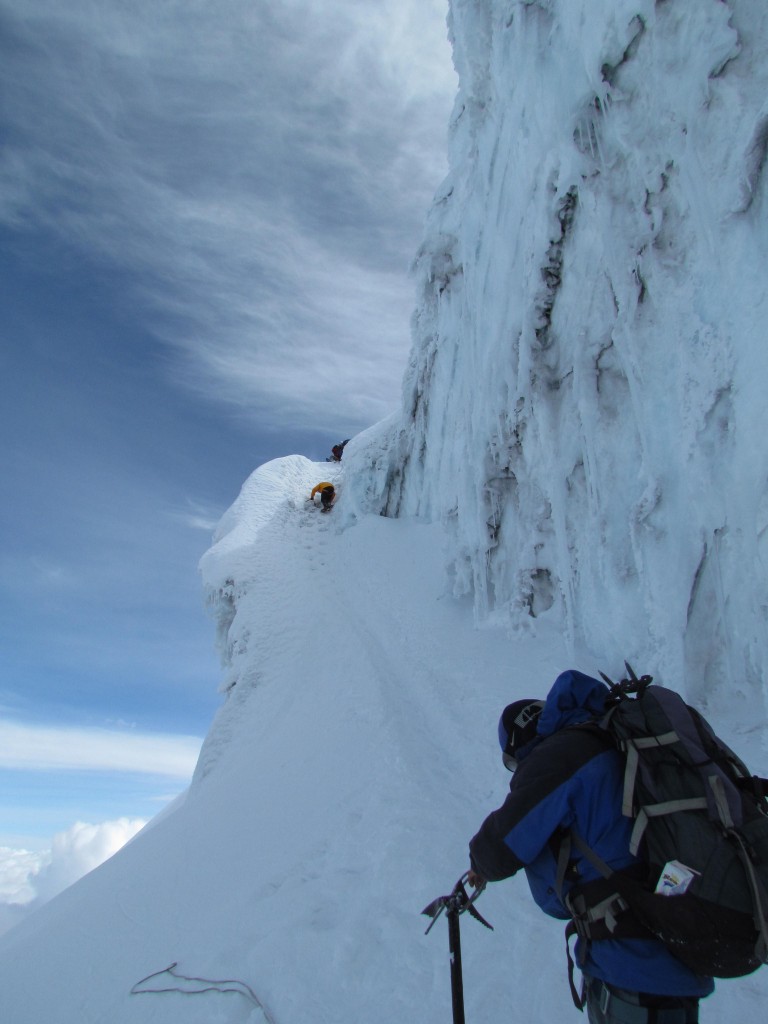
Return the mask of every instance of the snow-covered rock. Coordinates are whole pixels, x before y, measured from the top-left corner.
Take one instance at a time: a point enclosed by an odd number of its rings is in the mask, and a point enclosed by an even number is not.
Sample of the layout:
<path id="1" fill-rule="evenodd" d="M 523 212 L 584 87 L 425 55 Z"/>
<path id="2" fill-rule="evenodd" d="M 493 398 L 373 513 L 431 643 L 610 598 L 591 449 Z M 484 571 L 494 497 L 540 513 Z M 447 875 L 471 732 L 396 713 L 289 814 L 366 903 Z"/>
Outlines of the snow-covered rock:
<path id="1" fill-rule="evenodd" d="M 471 594 L 479 619 L 499 609 L 514 623 L 554 611 L 568 636 L 599 652 L 623 651 L 705 704 L 720 683 L 764 714 L 768 476 L 763 390 L 768 377 L 766 258 L 768 247 L 765 164 L 768 141 L 768 10 L 758 1 L 563 0 L 503 3 L 455 0 L 450 15 L 460 90 L 452 120 L 450 174 L 436 199 L 416 268 L 420 296 L 400 424 L 390 425 L 389 458 L 377 456 L 378 486 L 359 473 L 371 509 L 447 521 L 452 533 L 449 562 L 455 594 Z"/>

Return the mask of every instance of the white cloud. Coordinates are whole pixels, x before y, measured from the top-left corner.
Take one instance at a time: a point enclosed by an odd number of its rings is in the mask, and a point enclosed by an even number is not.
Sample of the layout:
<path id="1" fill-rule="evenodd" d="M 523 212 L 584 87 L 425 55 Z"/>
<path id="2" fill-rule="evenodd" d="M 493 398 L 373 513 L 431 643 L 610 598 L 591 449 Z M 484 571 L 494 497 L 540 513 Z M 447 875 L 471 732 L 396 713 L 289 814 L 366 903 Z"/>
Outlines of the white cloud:
<path id="1" fill-rule="evenodd" d="M 146 820 L 121 818 L 96 825 L 78 822 L 65 831 L 54 835 L 50 852 L 31 882 L 35 890 L 38 903 L 47 901 L 109 858 L 144 827 Z"/>
<path id="2" fill-rule="evenodd" d="M 29 903 L 35 896 L 35 889 L 30 883 L 30 877 L 39 871 L 44 861 L 44 855 L 38 852 L 34 852 L 24 849 L 18 849 L 2 846 L 0 850 L 0 903 Z"/>
<path id="3" fill-rule="evenodd" d="M 96 825 L 77 822 L 68 829 L 53 836 L 49 850 L 36 853 L 0 846 L 0 934 L 17 924 L 30 913 L 101 864 L 115 853 L 147 824 L 143 819 L 122 818 Z"/>
<path id="4" fill-rule="evenodd" d="M 189 779 L 194 770 L 202 740 L 198 737 L 115 731 L 103 729 L 65 728 L 24 725 L 7 719 L 0 721 L 0 768 L 32 770 L 86 770 L 130 772 L 166 776 L 170 778 Z"/>

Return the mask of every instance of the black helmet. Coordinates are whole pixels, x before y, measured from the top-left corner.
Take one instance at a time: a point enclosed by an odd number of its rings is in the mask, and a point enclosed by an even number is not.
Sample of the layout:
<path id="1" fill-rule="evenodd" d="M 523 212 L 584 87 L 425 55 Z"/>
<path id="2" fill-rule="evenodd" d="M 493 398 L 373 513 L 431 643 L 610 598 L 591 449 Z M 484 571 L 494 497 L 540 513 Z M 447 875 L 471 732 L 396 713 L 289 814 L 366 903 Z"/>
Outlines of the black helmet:
<path id="1" fill-rule="evenodd" d="M 538 719 L 545 704 L 544 700 L 529 698 L 514 702 L 506 707 L 501 716 L 498 729 L 499 741 L 505 766 L 511 771 L 516 770 L 519 751 L 535 739 L 537 730 Z"/>

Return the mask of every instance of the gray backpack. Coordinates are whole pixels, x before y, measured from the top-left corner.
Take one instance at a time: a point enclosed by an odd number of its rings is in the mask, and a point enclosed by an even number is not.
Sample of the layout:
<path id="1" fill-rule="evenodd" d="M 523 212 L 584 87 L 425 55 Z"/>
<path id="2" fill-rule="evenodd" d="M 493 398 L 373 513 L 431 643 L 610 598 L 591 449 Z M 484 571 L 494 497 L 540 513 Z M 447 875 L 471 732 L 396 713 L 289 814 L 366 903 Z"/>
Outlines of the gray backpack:
<path id="1" fill-rule="evenodd" d="M 640 868 L 615 872 L 572 830 L 561 844 L 557 885 L 562 889 L 571 850 L 575 845 L 603 877 L 574 887 L 565 899 L 573 918 L 568 931 L 588 939 L 653 935 L 697 974 L 727 978 L 750 974 L 768 959 L 768 781 L 751 775 L 742 761 L 714 732 L 704 718 L 675 692 L 652 684 L 649 675 L 639 679 L 627 664 L 628 678 L 616 684 L 603 675 L 610 688 L 606 716 L 593 726 L 626 756 L 623 814 L 635 820 L 629 850 L 642 859 Z"/>

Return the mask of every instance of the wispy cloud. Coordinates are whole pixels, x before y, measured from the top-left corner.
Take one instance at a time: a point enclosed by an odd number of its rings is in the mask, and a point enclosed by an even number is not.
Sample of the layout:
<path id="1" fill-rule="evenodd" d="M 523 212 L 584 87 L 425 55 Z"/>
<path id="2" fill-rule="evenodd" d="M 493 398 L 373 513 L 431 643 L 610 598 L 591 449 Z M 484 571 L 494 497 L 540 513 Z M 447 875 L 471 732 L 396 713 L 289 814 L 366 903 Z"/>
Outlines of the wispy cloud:
<path id="1" fill-rule="evenodd" d="M 428 202 L 443 172 L 444 135 L 453 86 L 442 0 L 382 0 L 374 5 L 335 0 L 320 6 L 305 0 L 260 5 L 244 0 L 192 5 L 179 2 L 97 6 L 86 0 L 29 0 L 22 7 L 0 0 L 5 43 L 0 54 L 0 84 L 7 97 L 4 153 L 0 165 L 0 219 L 20 230 L 52 230 L 91 257 L 122 267 L 133 275 L 133 287 L 155 332 L 182 357 L 176 371 L 179 380 L 273 421 L 311 423 L 326 417 L 367 424 L 389 410 L 396 399 L 408 343 L 408 319 L 413 300 L 406 274 Z"/>
<path id="2" fill-rule="evenodd" d="M 63 728 L 27 725 L 8 720 L 0 720 L 0 768 L 48 771 L 106 771 L 140 773 L 180 779 L 191 779 L 202 741 L 198 737 L 117 731 L 103 729 Z"/>
<path id="3" fill-rule="evenodd" d="M 182 506 L 168 510 L 167 515 L 172 521 L 180 523 L 192 530 L 200 530 L 212 535 L 225 510 L 220 506 L 215 507 L 188 497 Z"/>

